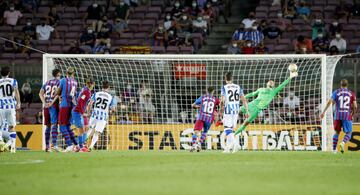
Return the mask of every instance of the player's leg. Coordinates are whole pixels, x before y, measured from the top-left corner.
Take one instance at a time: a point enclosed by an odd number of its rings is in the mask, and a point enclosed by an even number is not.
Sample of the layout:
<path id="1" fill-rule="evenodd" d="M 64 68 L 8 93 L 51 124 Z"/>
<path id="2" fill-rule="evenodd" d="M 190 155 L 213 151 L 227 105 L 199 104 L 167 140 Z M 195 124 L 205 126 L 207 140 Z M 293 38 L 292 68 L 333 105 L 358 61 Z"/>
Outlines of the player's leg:
<path id="1" fill-rule="evenodd" d="M 195 123 L 194 128 L 194 132 L 192 136 L 192 147 L 190 151 L 191 152 L 192 152 L 196 149 L 198 148 L 198 143 L 200 142 L 201 132 L 203 128 L 204 124 L 204 121 L 198 120 Z"/>
<path id="2" fill-rule="evenodd" d="M 88 138 L 90 138 L 92 133 L 93 133 L 96 123 L 96 119 L 92 117 L 90 117 L 89 124 L 89 128 L 86 133 L 86 140 L 85 140 L 86 142 Z"/>
<path id="3" fill-rule="evenodd" d="M 12 110 L 5 110 L 4 113 L 4 119 L 8 122 L 9 128 L 9 133 L 10 141 L 4 146 L 6 147 L 10 146 L 10 151 L 11 153 L 15 153 L 16 151 L 16 133 L 15 129 L 16 123 L 16 113 L 15 109 L 10 109 Z"/>
<path id="4" fill-rule="evenodd" d="M 241 126 L 239 127 L 235 133 L 235 135 L 241 134 L 240 133 L 244 130 L 245 130 L 246 127 L 258 117 L 258 114 L 262 111 L 259 109 L 255 107 L 257 106 L 251 106 L 253 107 L 249 107 L 249 114 L 250 114 L 249 118 L 245 120 Z M 242 112 L 245 113 L 245 112 L 246 111 Z"/>
<path id="5" fill-rule="evenodd" d="M 352 133 L 352 121 L 348 120 L 342 120 L 342 124 L 343 130 L 345 134 L 345 135 L 341 143 L 340 144 L 341 152 L 344 153 L 344 148 L 346 143 L 351 139 Z"/>
<path id="6" fill-rule="evenodd" d="M 4 125 L 5 125 L 5 119 L 3 119 L 3 110 L 0 110 L 0 125 L 1 129 L 2 130 Z M 2 131 L 1 131 L 0 132 L 0 151 L 3 151 L 3 149 L 5 145 L 2 134 Z"/>
<path id="7" fill-rule="evenodd" d="M 51 134 L 52 146 L 52 150 L 56 151 L 57 152 L 61 152 L 61 151 L 57 146 L 58 128 L 58 115 L 59 111 L 58 107 L 54 106 L 53 106 L 49 108 L 50 113 L 51 127 Z"/>
<path id="8" fill-rule="evenodd" d="M 334 124 L 333 122 L 335 132 L 333 136 L 333 152 L 336 153 L 337 151 L 337 147 L 339 135 L 341 131 L 342 123 L 341 125 L 341 120 L 334 120 Z"/>
<path id="9" fill-rule="evenodd" d="M 70 108 L 66 107 L 60 107 L 59 114 L 60 131 L 65 140 L 67 147 L 65 151 L 66 152 L 72 151 L 72 147 L 73 145 L 69 135 L 69 133 L 67 129 L 67 125 L 69 124 L 69 118 L 70 118 L 68 110 Z"/>
<path id="10" fill-rule="evenodd" d="M 207 122 L 204 123 L 203 132 L 201 133 L 200 142 L 200 143 L 204 143 L 206 138 L 207 133 L 209 130 L 211 126 L 211 123 Z"/>
<path id="11" fill-rule="evenodd" d="M 230 150 L 233 149 L 235 140 L 235 137 L 233 131 L 234 125 L 236 125 L 236 121 L 234 124 L 235 118 L 237 121 L 237 115 L 225 114 L 223 117 L 224 132 L 225 132 L 226 137 L 225 148 L 224 153 L 230 153 Z"/>
<path id="12" fill-rule="evenodd" d="M 43 116 L 44 116 L 45 134 L 45 144 L 46 148 L 45 150 L 46 152 L 50 152 L 50 135 L 51 129 L 50 112 L 49 108 L 44 108 L 43 112 L 44 112 Z"/>
<path id="13" fill-rule="evenodd" d="M 106 126 L 106 121 L 98 120 L 96 122 L 94 135 L 93 135 L 91 143 L 89 149 L 92 150 L 93 150 L 93 149 L 99 138 L 99 135 L 102 134 Z"/>

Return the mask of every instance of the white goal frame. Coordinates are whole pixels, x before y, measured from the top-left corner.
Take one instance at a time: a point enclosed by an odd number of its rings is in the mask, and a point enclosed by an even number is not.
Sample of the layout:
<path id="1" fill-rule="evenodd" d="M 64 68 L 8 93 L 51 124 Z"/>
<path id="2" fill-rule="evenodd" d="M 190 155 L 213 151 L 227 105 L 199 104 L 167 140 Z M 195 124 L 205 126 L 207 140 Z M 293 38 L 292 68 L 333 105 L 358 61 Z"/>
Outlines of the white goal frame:
<path id="1" fill-rule="evenodd" d="M 332 57 L 328 57 L 324 54 L 302 54 L 298 55 L 292 54 L 270 55 L 214 55 L 210 54 L 202 55 L 171 55 L 167 54 L 163 55 L 139 55 L 105 54 L 43 54 L 43 72 L 42 79 L 44 84 L 51 76 L 51 71 L 54 67 L 54 63 L 52 62 L 52 58 L 87 58 L 118 59 L 154 60 L 164 60 L 169 59 L 173 60 L 182 59 L 199 59 L 205 59 L 210 60 L 225 59 L 229 60 L 234 59 L 234 60 L 245 59 L 254 59 L 258 58 L 263 59 L 270 58 L 290 58 L 294 57 L 299 58 L 321 58 L 321 84 L 322 82 L 321 91 L 321 106 L 323 110 L 329 97 L 332 91 L 332 85 L 336 63 L 340 60 L 342 56 Z M 333 132 L 332 117 L 332 111 L 328 111 L 321 123 L 322 135 L 322 145 L 322 151 L 327 151 L 331 150 L 331 136 Z M 43 135 L 43 148 L 45 148 L 45 140 Z M 42 131 L 45 132 L 45 126 Z M 331 62 L 331 66 L 327 65 Z"/>

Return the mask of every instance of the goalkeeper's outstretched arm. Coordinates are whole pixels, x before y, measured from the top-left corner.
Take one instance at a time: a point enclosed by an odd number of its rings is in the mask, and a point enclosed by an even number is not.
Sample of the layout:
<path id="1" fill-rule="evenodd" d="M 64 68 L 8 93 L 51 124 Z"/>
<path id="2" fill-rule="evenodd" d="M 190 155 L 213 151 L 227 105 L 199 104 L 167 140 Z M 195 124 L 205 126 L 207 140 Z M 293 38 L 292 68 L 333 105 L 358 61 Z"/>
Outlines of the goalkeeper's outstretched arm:
<path id="1" fill-rule="evenodd" d="M 249 98 L 257 96 L 259 93 L 259 89 L 254 92 L 252 92 L 250 93 L 245 95 L 245 99 L 249 99 Z"/>
<path id="2" fill-rule="evenodd" d="M 247 119 L 249 117 L 249 113 L 248 104 L 247 100 L 243 94 L 240 98 L 244 106 L 246 111 L 245 116 Z"/>
<path id="3" fill-rule="evenodd" d="M 323 118 L 326 112 L 330 106 L 330 105 L 335 104 L 335 101 L 333 99 L 329 99 L 326 105 L 324 110 L 323 111 L 320 115 L 320 119 L 324 119 Z"/>

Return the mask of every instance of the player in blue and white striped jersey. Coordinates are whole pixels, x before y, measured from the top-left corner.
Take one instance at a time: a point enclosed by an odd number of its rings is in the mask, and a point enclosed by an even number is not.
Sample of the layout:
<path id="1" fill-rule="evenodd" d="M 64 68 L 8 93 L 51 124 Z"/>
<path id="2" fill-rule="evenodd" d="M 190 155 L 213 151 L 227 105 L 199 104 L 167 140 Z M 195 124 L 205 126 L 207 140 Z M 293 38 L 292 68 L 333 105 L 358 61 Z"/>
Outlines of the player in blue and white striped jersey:
<path id="1" fill-rule="evenodd" d="M 235 153 L 237 149 L 235 146 L 235 136 L 233 130 L 237 124 L 238 117 L 240 110 L 240 99 L 245 107 L 248 114 L 248 109 L 247 102 L 244 96 L 243 91 L 240 86 L 232 82 L 233 78 L 232 73 L 228 72 L 225 76 L 226 85 L 223 86 L 221 92 L 221 99 L 220 110 L 223 111 L 223 119 L 224 131 L 226 135 L 226 144 L 225 148 L 224 153 L 229 153 L 232 148 Z"/>
<path id="2" fill-rule="evenodd" d="M 16 109 L 20 109 L 21 105 L 19 92 L 18 88 L 18 84 L 16 80 L 12 78 L 9 78 L 10 72 L 10 66 L 1 68 L 0 91 L 0 125 L 7 121 L 9 128 L 9 134 L 11 143 L 4 144 L 1 133 L 0 134 L 0 150 L 10 145 L 11 149 L 10 150 L 11 154 L 16 152 L 16 133 L 15 129 L 16 123 Z"/>
<path id="3" fill-rule="evenodd" d="M 94 93 L 87 107 L 88 113 L 90 112 L 91 108 L 93 108 L 92 111 L 89 123 L 90 128 L 87 134 L 90 135 L 93 130 L 95 130 L 89 149 L 92 150 L 94 146 L 98 140 L 99 136 L 104 130 L 107 124 L 108 117 L 109 115 L 109 111 L 115 111 L 117 103 L 115 98 L 109 93 L 110 86 L 108 81 L 103 81 L 102 91 L 101 91 Z"/>

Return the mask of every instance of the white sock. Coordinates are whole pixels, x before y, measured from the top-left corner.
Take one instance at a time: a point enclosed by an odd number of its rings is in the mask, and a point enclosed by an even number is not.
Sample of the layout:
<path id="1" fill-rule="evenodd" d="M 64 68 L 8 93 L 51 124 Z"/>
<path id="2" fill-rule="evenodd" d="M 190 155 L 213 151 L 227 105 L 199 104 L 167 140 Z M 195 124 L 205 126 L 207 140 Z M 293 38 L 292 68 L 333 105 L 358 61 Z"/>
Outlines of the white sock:
<path id="1" fill-rule="evenodd" d="M 2 132 L 2 130 L 0 130 L 0 141 L 3 141 Z M 1 127 L 1 126 L 0 125 L 0 127 Z"/>
<path id="2" fill-rule="evenodd" d="M 98 137 L 99 137 L 98 133 L 95 132 L 92 138 L 91 144 L 89 148 L 93 148 L 97 141 L 98 141 Z"/>
<path id="3" fill-rule="evenodd" d="M 11 148 L 15 148 L 16 146 L 16 132 L 10 132 L 10 137 L 11 143 L 10 147 L 11 145 Z"/>
<path id="4" fill-rule="evenodd" d="M 227 149 L 231 149 L 233 147 L 235 138 L 234 133 L 230 133 L 227 137 L 227 142 L 226 143 Z"/>
<path id="5" fill-rule="evenodd" d="M 90 136 L 93 130 L 94 129 L 90 128 L 89 129 L 86 133 L 86 138 L 88 139 Z"/>

